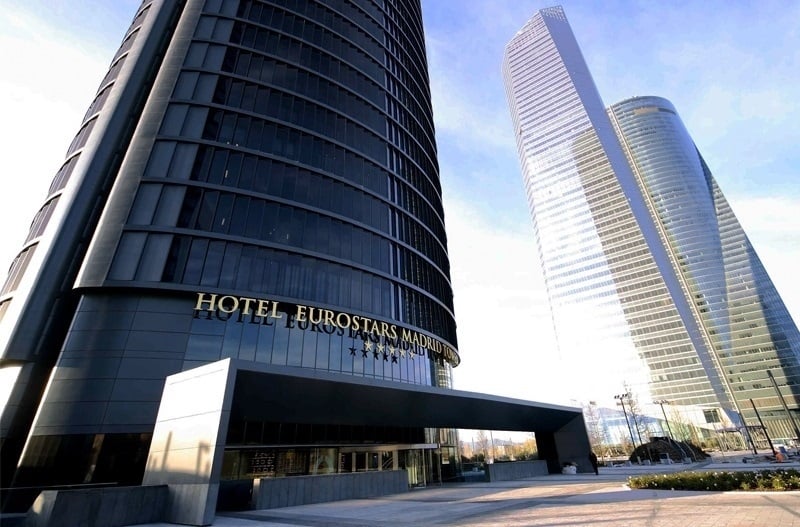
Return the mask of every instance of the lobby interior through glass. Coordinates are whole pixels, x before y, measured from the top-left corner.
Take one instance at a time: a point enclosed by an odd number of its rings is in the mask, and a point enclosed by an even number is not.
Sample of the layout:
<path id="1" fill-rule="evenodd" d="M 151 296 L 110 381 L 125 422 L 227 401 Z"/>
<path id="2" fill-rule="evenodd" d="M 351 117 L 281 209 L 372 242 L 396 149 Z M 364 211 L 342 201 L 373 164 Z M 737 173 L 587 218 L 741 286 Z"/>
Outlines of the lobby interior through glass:
<path id="1" fill-rule="evenodd" d="M 280 477 L 388 470 L 407 470 L 410 486 L 424 486 L 451 480 L 459 475 L 456 430 L 412 427 L 288 423 L 241 419 L 233 419 L 229 427 L 222 472 L 222 480 L 240 480 L 270 477 Z"/>

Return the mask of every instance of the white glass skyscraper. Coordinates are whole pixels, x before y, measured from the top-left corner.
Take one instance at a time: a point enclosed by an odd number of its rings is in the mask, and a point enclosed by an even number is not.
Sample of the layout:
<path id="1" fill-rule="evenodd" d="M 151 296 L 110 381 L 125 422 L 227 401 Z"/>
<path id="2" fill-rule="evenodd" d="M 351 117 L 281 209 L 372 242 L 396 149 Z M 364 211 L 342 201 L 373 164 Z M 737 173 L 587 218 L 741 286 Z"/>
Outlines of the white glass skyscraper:
<path id="1" fill-rule="evenodd" d="M 736 426 L 755 418 L 749 399 L 753 399 L 772 433 L 791 438 L 796 434 L 766 371 L 771 370 L 789 407 L 798 412 L 800 373 L 800 338 L 789 314 L 671 104 L 662 98 L 646 97 L 630 99 L 606 110 L 561 7 L 542 9 L 515 35 L 505 50 L 503 70 L 539 255 L 545 278 L 560 352 L 576 387 L 576 397 L 609 400 L 624 391 L 635 390 L 642 401 L 662 400 L 707 408 L 706 419 Z"/>

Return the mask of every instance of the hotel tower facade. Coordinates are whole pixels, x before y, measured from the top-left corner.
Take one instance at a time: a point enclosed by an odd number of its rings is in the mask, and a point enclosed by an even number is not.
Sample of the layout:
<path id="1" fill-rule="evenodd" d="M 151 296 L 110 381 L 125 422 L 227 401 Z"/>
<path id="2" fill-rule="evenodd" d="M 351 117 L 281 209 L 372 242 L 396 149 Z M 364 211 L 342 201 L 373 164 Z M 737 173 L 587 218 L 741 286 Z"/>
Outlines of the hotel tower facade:
<path id="1" fill-rule="evenodd" d="M 12 265 L 0 297 L 0 366 L 13 388 L 2 409 L 2 487 L 141 482 L 166 376 L 226 358 L 280 368 L 423 387 L 451 387 L 451 370 L 459 361 L 420 3 L 416 0 L 330 0 L 300 1 L 216 0 L 143 0 L 33 221 L 28 238 Z M 273 419 L 233 411 L 227 433 L 222 479 L 406 468 L 412 485 L 447 477 L 457 466 L 454 431 L 387 423 L 368 415 L 358 420 L 320 415 L 295 422 L 289 405 Z M 372 413 L 394 402 L 373 400 Z M 331 399 L 341 413 L 352 403 Z"/>
<path id="2" fill-rule="evenodd" d="M 643 405 L 657 401 L 696 409 L 709 428 L 737 428 L 747 437 L 762 418 L 771 438 L 798 438 L 800 417 L 800 334 L 753 248 L 671 103 L 659 97 L 634 97 L 605 109 L 562 8 L 552 7 L 537 12 L 506 46 L 503 71 L 539 256 L 545 278 L 559 350 L 579 384 L 589 387 L 581 396 L 609 403 L 633 391 Z"/>

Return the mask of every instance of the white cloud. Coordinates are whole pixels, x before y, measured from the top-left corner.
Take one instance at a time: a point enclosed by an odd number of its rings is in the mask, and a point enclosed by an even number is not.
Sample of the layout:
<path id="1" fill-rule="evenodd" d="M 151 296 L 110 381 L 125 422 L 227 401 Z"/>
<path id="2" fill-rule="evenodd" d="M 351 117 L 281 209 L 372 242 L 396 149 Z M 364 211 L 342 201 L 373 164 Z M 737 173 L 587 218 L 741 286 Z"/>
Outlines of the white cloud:
<path id="1" fill-rule="evenodd" d="M 569 403 L 563 380 L 558 374 L 558 359 L 545 288 L 540 271 L 530 223 L 522 224 L 515 229 L 493 224 L 468 203 L 452 200 L 446 202 L 448 241 L 455 294 L 455 307 L 462 364 L 454 370 L 455 388 L 517 398 Z"/>

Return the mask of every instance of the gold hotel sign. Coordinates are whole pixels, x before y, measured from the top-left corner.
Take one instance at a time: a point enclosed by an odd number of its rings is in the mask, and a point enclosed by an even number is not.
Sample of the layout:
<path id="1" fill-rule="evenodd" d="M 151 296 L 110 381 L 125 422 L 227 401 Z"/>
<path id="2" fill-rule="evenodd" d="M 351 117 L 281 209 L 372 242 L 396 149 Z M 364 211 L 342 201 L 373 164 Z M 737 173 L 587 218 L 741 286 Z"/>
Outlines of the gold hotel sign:
<path id="1" fill-rule="evenodd" d="M 394 352 L 404 356 L 406 352 L 410 354 L 424 355 L 426 349 L 430 357 L 439 356 L 455 367 L 461 362 L 457 352 L 450 346 L 441 341 L 423 333 L 390 323 L 363 316 L 300 304 L 294 306 L 294 312 L 284 309 L 278 302 L 267 299 L 198 292 L 194 310 L 196 319 L 203 313 L 226 321 L 235 316 L 241 322 L 248 321 L 272 326 L 281 319 L 287 328 L 321 330 L 329 334 L 337 333 L 343 336 L 347 331 L 352 338 L 361 338 L 364 342 L 363 355 L 372 350 L 373 344 L 380 350 L 386 349 L 395 362 Z"/>

